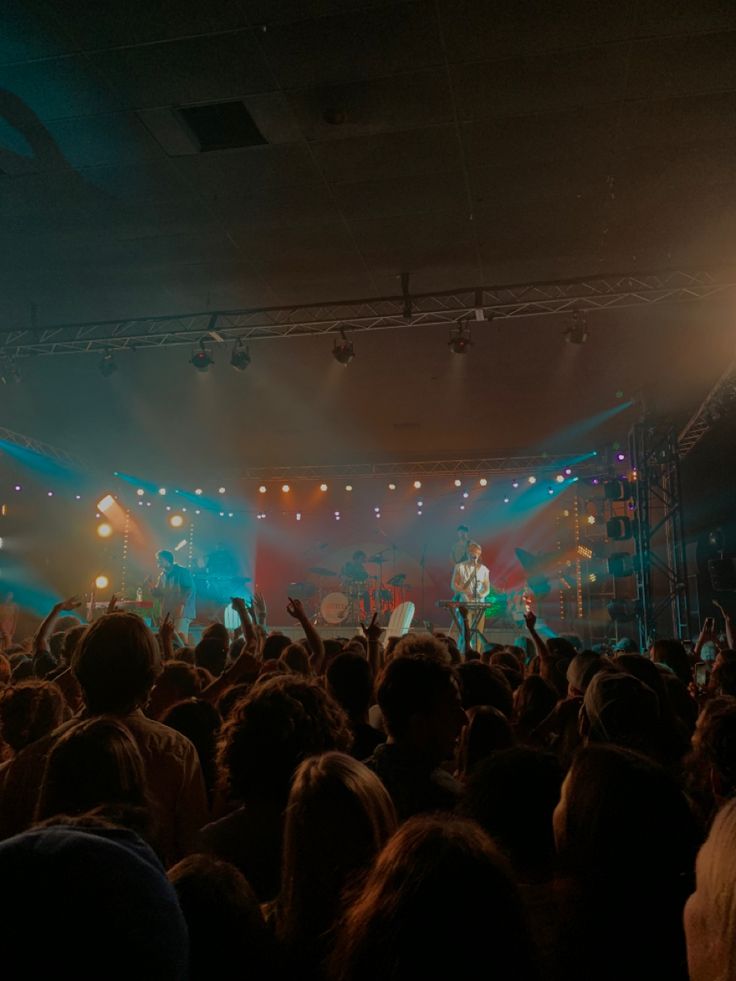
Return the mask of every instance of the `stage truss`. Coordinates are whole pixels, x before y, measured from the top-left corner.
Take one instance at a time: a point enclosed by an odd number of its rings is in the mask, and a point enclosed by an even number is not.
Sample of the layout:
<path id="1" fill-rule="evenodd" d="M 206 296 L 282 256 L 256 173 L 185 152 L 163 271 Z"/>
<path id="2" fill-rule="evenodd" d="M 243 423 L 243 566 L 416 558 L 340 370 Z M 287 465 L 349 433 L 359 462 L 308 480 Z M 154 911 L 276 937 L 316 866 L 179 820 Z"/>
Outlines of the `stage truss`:
<path id="1" fill-rule="evenodd" d="M 178 315 L 27 327 L 9 325 L 0 331 L 0 357 L 10 358 L 193 345 L 202 337 L 217 343 L 240 338 L 247 342 L 253 340 L 331 334 L 343 329 L 351 332 L 448 326 L 464 321 L 486 326 L 492 320 L 590 312 L 702 300 L 736 287 L 736 268 L 723 267 L 712 269 L 670 270 L 639 274 L 611 275 L 573 280 L 471 288 L 426 294 L 410 295 L 406 279 L 402 295 L 351 301 L 336 301 L 310 305 L 200 312 Z"/>

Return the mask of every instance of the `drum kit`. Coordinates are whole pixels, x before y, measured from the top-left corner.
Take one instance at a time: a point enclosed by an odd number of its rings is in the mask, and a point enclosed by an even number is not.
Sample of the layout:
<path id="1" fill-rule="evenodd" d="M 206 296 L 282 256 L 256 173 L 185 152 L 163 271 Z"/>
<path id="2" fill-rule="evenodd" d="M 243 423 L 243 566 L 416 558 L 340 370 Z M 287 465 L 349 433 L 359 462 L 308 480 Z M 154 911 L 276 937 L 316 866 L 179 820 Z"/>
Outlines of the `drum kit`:
<path id="1" fill-rule="evenodd" d="M 387 560 L 381 551 L 365 559 L 365 565 L 377 566 L 378 574 L 372 574 L 366 570 L 346 566 L 341 573 L 329 568 L 317 566 L 308 569 L 308 573 L 316 582 L 310 581 L 289 583 L 289 596 L 305 601 L 312 607 L 311 618 L 315 624 L 334 626 L 345 624 L 351 626 L 370 619 L 374 613 L 381 619 L 384 615 L 388 616 L 395 607 L 406 599 L 406 592 L 412 588 L 406 581 L 406 575 L 402 573 L 392 576 L 385 584 L 383 578 L 383 566 Z"/>

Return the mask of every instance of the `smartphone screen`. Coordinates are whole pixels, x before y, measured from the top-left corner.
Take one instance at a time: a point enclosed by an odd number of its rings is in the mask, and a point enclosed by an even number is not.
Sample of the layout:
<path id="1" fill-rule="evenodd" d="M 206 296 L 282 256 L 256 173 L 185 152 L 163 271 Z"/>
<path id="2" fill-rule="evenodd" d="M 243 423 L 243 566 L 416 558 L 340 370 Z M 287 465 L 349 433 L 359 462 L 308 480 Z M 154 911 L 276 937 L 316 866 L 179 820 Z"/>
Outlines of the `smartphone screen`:
<path id="1" fill-rule="evenodd" d="M 704 688 L 707 686 L 710 672 L 710 666 L 704 663 L 698 663 L 695 668 L 695 679 L 696 685 L 700 688 Z"/>

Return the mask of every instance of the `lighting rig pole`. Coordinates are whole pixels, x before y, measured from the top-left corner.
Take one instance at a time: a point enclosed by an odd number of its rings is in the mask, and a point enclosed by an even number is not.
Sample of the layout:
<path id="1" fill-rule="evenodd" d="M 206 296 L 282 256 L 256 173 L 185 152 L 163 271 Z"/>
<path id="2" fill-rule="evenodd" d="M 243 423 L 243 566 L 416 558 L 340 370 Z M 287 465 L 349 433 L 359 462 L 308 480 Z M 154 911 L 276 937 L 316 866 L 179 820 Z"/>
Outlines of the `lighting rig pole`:
<path id="1" fill-rule="evenodd" d="M 690 635 L 690 612 L 678 445 L 677 435 L 672 427 L 658 429 L 650 420 L 644 419 L 634 425 L 629 434 L 630 459 L 636 476 L 633 489 L 636 514 L 633 524 L 635 546 L 634 567 L 637 587 L 639 642 L 641 650 L 646 650 L 651 642 L 660 634 L 686 640 Z M 665 627 L 667 610 L 671 622 Z"/>

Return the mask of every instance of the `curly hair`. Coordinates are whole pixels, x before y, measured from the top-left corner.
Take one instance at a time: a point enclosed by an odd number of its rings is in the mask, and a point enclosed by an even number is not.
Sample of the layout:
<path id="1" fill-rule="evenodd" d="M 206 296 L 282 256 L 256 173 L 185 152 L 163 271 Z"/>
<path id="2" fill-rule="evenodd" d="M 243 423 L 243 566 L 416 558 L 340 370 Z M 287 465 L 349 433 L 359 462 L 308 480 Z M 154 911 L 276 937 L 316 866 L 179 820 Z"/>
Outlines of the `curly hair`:
<path id="1" fill-rule="evenodd" d="M 222 728 L 217 753 L 217 760 L 221 785 L 235 799 L 244 800 L 259 792 L 286 803 L 292 777 L 300 762 L 310 756 L 333 750 L 348 751 L 352 740 L 346 714 L 316 681 L 293 675 L 281 675 L 255 686 L 245 698 L 236 702 Z"/>
<path id="2" fill-rule="evenodd" d="M 16 753 L 32 743 L 53 731 L 63 720 L 66 706 L 63 694 L 56 683 L 33 679 L 28 679 L 0 690 L 0 735 L 5 743 Z"/>
<path id="3" fill-rule="evenodd" d="M 431 634 L 422 634 L 408 633 L 400 638 L 393 649 L 392 658 L 419 655 L 436 661 L 443 664 L 451 664 L 451 657 L 447 644 L 437 637 Z"/>

